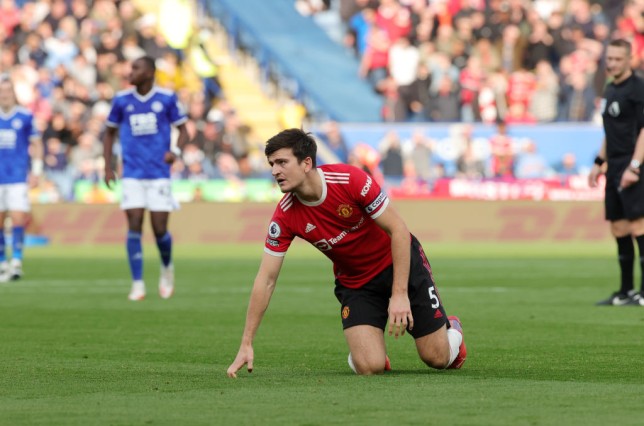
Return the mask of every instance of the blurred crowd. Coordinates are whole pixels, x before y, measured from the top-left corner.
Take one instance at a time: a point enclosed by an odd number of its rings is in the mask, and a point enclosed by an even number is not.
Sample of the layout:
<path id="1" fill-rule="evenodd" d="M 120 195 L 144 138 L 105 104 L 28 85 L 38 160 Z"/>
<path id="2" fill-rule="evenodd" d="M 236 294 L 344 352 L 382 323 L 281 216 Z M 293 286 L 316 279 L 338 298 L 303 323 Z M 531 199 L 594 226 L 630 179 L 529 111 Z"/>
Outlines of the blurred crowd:
<path id="1" fill-rule="evenodd" d="M 624 38 L 634 43 L 633 67 L 638 72 L 644 71 L 644 0 L 301 0 L 295 0 L 296 8 L 303 14 L 312 16 L 335 38 L 354 51 L 360 61 L 360 73 L 383 98 L 382 118 L 386 121 L 484 122 L 493 123 L 500 118 L 509 123 L 540 123 L 558 121 L 584 122 L 595 119 L 605 80 L 603 53 L 611 38 Z"/>
<path id="2" fill-rule="evenodd" d="M 197 13 L 179 9 L 187 2 L 119 0 L 0 0 L 0 73 L 10 76 L 14 81 L 18 102 L 32 110 L 45 147 L 44 178 L 33 178 L 33 199 L 41 201 L 74 200 L 74 185 L 80 181 L 98 183 L 103 178 L 102 139 L 106 119 L 114 93 L 128 87 L 129 64 L 132 60 L 145 54 L 154 57 L 157 65 L 156 81 L 158 85 L 175 90 L 189 114 L 188 128 L 191 139 L 182 156 L 174 165 L 172 171 L 174 177 L 199 180 L 221 177 L 235 179 L 265 174 L 263 164 L 252 160 L 249 152 L 258 144 L 251 140 L 251 132 L 223 96 L 217 76 L 216 62 L 209 54 L 208 43 L 212 37 L 203 27 L 199 30 Z M 162 19 L 173 19 L 177 21 L 170 27 Z M 176 20 L 179 13 L 186 13 L 187 19 Z M 181 32 L 181 25 L 190 26 L 186 31 Z"/>
<path id="3" fill-rule="evenodd" d="M 454 178 L 478 181 L 485 180 L 504 181 L 542 179 L 559 182 L 563 187 L 570 186 L 570 178 L 585 181 L 589 166 L 580 163 L 574 152 L 564 152 L 559 159 L 549 160 L 539 151 L 537 143 L 528 137 L 511 134 L 508 123 L 498 119 L 491 135 L 487 136 L 476 135 L 472 124 L 455 125 L 446 141 L 431 137 L 426 130 L 420 127 L 411 130 L 404 137 L 398 130 L 390 130 L 383 135 L 375 147 L 371 144 L 359 142 L 351 149 L 338 124 L 334 122 L 325 123 L 316 133 L 316 137 L 328 146 L 332 155 L 329 162 L 341 161 L 352 164 L 366 171 L 385 187 L 402 187 L 430 191 L 438 179 Z"/>
<path id="4" fill-rule="evenodd" d="M 642 16 L 644 0 L 594 2 L 586 0 L 441 0 L 297 0 L 298 11 L 316 16 L 333 13 L 337 16 L 336 37 L 361 59 L 360 72 L 384 98 L 383 119 L 389 121 L 448 121 L 513 123 L 592 120 L 604 80 L 602 55 L 606 41 L 620 35 L 634 41 L 633 68 L 641 69 L 644 50 Z M 173 178 L 198 181 L 220 178 L 231 180 L 269 176 L 259 141 L 226 99 L 217 76 L 217 62 L 208 49 L 213 38 L 204 12 L 195 10 L 202 3 L 177 0 L 0 0 L 0 72 L 13 78 L 19 102 L 33 111 L 45 145 L 44 176 L 32 180 L 34 201 L 73 201 L 78 182 L 97 184 L 103 179 L 102 137 L 113 94 L 127 87 L 130 61 L 147 53 L 157 62 L 157 84 L 176 91 L 190 118 L 187 125 L 191 140 L 172 169 Z M 338 160 L 366 167 L 377 165 L 371 172 L 391 176 L 497 176 L 490 156 L 471 155 L 476 161 L 468 163 L 470 149 L 464 143 L 458 170 L 445 170 L 422 153 L 432 151 L 432 142 L 396 144 L 392 136 L 374 153 L 362 143 L 350 150 L 342 141 L 337 124 L 328 124 L 336 130 L 318 134 Z M 519 158 L 525 147 L 513 147 L 512 175 L 521 178 Z"/>

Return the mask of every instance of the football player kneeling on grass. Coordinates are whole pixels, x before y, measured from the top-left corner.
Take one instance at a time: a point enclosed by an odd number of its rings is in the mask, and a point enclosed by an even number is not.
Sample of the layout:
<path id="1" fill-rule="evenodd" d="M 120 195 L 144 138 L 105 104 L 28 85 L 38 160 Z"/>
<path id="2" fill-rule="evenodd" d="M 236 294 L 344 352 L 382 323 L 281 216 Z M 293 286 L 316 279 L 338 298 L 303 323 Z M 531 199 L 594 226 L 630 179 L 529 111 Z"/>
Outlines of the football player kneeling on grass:
<path id="1" fill-rule="evenodd" d="M 310 134 L 298 129 L 286 129 L 268 140 L 265 151 L 272 174 L 284 196 L 278 204 L 269 225 L 262 260 L 252 288 L 240 349 L 226 373 L 231 377 L 237 377 L 237 373 L 244 365 L 252 372 L 254 360 L 253 341 L 276 285 L 285 254 L 296 236 L 310 242 L 332 261 L 335 275 L 335 294 L 340 304 L 339 311 L 349 351 L 349 364 L 357 374 L 368 375 L 381 373 L 390 368 L 385 345 L 384 333 L 387 325 L 389 335 L 402 336 L 406 331 L 414 337 L 419 356 L 428 366 L 439 369 L 461 367 L 465 361 L 466 350 L 459 318 L 447 316 L 433 279 L 431 267 L 419 242 L 410 232 L 379 185 L 364 171 L 346 164 L 316 166 L 317 144 Z"/>

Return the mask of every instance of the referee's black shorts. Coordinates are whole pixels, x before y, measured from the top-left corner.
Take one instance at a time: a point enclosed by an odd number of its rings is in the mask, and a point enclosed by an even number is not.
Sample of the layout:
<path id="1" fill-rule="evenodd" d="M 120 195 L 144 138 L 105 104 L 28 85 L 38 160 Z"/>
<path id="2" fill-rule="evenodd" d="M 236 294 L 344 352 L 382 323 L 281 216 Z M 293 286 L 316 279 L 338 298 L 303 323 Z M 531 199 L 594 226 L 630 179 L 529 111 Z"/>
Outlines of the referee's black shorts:
<path id="1" fill-rule="evenodd" d="M 632 157 L 628 156 L 608 160 L 608 165 L 606 177 L 605 200 L 605 218 L 609 221 L 615 221 L 624 219 L 629 220 L 634 220 L 644 216 L 644 176 L 641 176 L 640 180 L 634 184 L 624 189 L 620 189 L 620 181 L 624 172 L 630 163 Z"/>
<path id="2" fill-rule="evenodd" d="M 393 266 L 390 265 L 365 285 L 357 289 L 348 288 L 343 286 L 336 280 L 335 293 L 336 297 L 341 304 L 340 314 L 342 319 L 343 329 L 358 325 L 370 325 L 385 330 L 388 318 L 389 300 L 392 292 L 393 274 Z M 412 236 L 411 247 L 411 262 L 408 291 L 414 323 L 413 330 L 406 330 L 415 338 L 423 337 L 437 330 L 447 323 L 447 317 L 433 279 L 430 265 L 418 240 Z"/>

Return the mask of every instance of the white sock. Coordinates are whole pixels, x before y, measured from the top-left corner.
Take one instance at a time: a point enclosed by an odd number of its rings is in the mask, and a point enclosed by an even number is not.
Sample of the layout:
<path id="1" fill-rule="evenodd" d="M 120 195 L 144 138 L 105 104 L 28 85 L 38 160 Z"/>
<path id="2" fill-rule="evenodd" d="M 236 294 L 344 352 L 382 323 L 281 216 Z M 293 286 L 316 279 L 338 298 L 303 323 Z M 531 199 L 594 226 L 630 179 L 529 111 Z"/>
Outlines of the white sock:
<path id="1" fill-rule="evenodd" d="M 447 330 L 447 334 L 449 345 L 450 355 L 449 362 L 448 366 L 452 364 L 458 355 L 460 346 L 462 342 L 463 338 L 462 334 L 456 330 L 452 328 Z"/>
<path id="2" fill-rule="evenodd" d="M 348 358 L 348 363 L 351 369 L 357 374 L 357 371 L 353 362 L 351 353 L 349 353 Z"/>

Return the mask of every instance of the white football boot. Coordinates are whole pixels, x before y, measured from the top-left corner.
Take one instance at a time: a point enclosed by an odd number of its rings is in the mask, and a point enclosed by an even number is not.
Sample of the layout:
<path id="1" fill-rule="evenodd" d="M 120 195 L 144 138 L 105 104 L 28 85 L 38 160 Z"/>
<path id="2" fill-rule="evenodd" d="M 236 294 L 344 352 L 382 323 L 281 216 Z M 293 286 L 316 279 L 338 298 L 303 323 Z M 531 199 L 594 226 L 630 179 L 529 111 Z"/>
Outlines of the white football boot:
<path id="1" fill-rule="evenodd" d="M 172 263 L 166 267 L 162 265 L 161 267 L 159 283 L 159 295 L 164 299 L 169 299 L 173 295 L 174 291 L 174 267 Z"/>
<path id="2" fill-rule="evenodd" d="M 18 259 L 12 259 L 10 264 L 11 278 L 13 280 L 18 280 L 22 277 L 23 273 L 22 268 L 22 261 Z"/>
<path id="3" fill-rule="evenodd" d="M 9 265 L 7 261 L 4 261 L 0 263 L 0 282 L 8 282 L 11 277 Z"/>
<path id="4" fill-rule="evenodd" d="M 128 296 L 128 299 L 132 301 L 140 301 L 144 299 L 146 294 L 144 282 L 142 280 L 138 280 L 133 282 L 131 290 Z"/>

